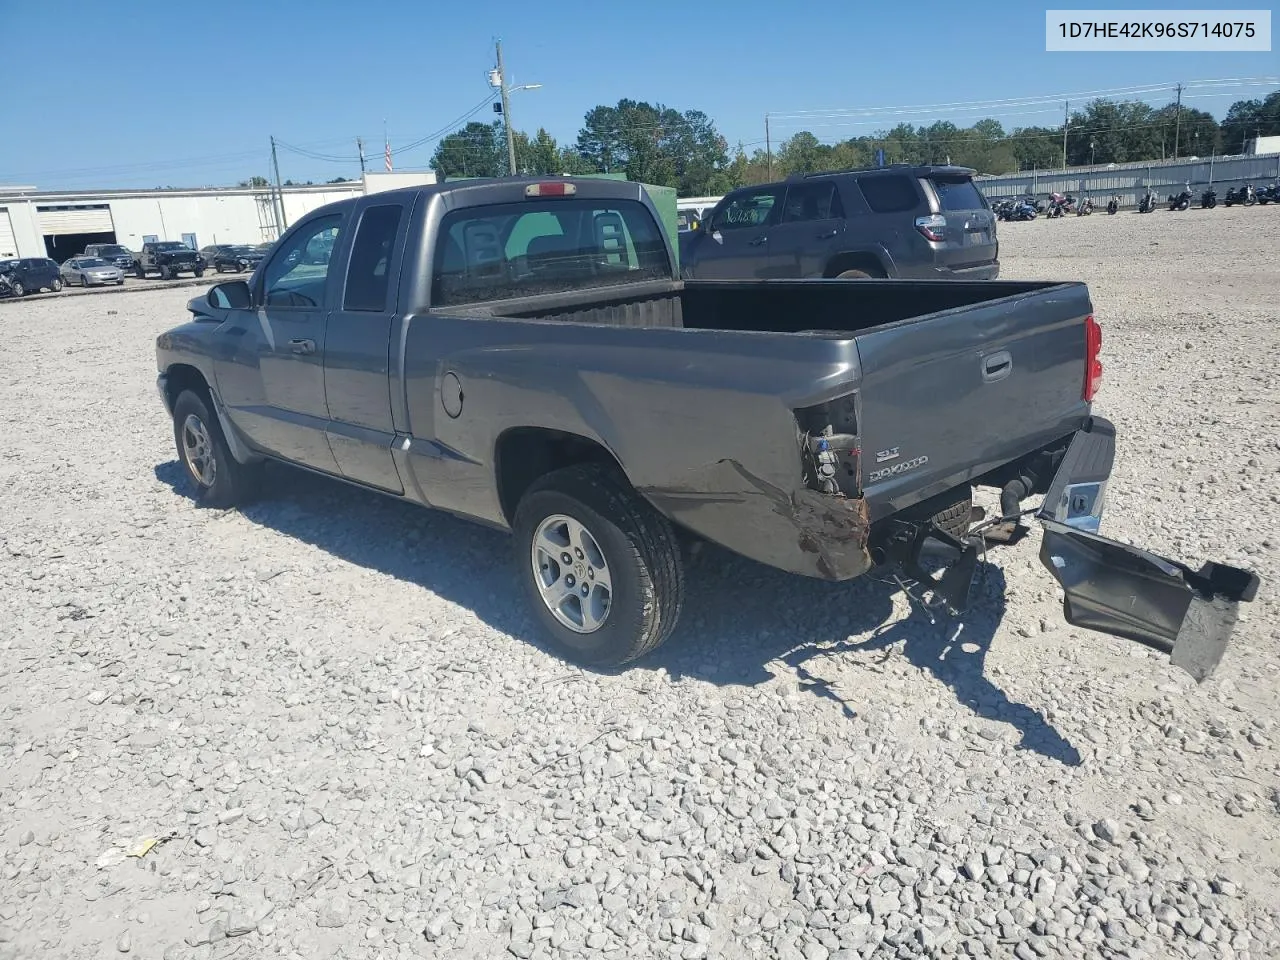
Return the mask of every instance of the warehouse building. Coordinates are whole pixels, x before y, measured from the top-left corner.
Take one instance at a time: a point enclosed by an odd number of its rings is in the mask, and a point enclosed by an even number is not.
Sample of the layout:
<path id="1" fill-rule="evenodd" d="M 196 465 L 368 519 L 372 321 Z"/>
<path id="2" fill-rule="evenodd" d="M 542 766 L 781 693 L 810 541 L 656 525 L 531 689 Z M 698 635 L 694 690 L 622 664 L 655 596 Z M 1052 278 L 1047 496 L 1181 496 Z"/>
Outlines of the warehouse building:
<path id="1" fill-rule="evenodd" d="M 194 249 L 217 243 L 259 243 L 276 239 L 281 232 L 280 207 L 282 202 L 285 227 L 311 210 L 334 201 L 395 188 L 435 183 L 432 172 L 366 173 L 361 180 L 321 185 L 285 186 L 278 196 L 269 188 L 214 188 L 72 192 L 39 190 L 36 186 L 0 186 L 0 259 L 16 257 L 49 257 L 60 263 L 82 252 L 89 243 L 118 243 L 136 251 L 146 242 L 165 240 L 184 242 Z"/>

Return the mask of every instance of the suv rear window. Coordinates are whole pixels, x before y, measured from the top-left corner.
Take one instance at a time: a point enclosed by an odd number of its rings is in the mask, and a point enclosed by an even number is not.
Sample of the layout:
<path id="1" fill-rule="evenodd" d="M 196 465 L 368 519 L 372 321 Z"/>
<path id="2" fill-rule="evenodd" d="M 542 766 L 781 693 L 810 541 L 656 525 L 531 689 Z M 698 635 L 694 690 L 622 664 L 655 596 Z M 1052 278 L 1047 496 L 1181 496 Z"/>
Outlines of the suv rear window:
<path id="1" fill-rule="evenodd" d="M 933 177 L 930 181 L 937 196 L 939 204 L 939 212 L 968 211 L 984 209 L 986 205 L 979 191 L 969 178 L 945 178 Z"/>
<path id="2" fill-rule="evenodd" d="M 908 177 L 899 175 L 874 175 L 858 179 L 858 184 L 872 212 L 877 213 L 896 213 L 914 210 L 920 201 L 915 186 Z"/>
<path id="3" fill-rule="evenodd" d="M 447 214 L 441 223 L 433 277 L 432 306 L 464 305 L 502 299 L 671 278 L 670 264 L 662 236 L 654 218 L 639 201 L 591 199 L 566 200 L 549 199 L 460 209 Z"/>

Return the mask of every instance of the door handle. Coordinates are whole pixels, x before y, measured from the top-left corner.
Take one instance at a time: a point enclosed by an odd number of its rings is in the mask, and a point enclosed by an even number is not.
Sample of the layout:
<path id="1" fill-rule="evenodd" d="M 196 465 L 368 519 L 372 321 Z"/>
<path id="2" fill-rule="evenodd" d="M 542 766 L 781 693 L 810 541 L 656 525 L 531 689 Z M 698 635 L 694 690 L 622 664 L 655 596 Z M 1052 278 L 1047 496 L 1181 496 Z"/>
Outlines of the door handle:
<path id="1" fill-rule="evenodd" d="M 1009 351 L 1000 351 L 984 358 L 982 368 L 983 380 L 988 383 L 1002 380 L 1009 376 L 1012 370 L 1012 358 Z"/>
<path id="2" fill-rule="evenodd" d="M 749 246 L 761 246 L 767 242 L 767 235 L 765 235 L 747 242 Z"/>
<path id="3" fill-rule="evenodd" d="M 316 348 L 315 341 L 308 339 L 290 339 L 291 350 L 294 354 L 305 355 L 310 355 L 315 353 Z"/>
<path id="4" fill-rule="evenodd" d="M 834 238 L 838 232 L 835 228 L 826 232 L 815 235 L 817 239 L 822 240 Z"/>

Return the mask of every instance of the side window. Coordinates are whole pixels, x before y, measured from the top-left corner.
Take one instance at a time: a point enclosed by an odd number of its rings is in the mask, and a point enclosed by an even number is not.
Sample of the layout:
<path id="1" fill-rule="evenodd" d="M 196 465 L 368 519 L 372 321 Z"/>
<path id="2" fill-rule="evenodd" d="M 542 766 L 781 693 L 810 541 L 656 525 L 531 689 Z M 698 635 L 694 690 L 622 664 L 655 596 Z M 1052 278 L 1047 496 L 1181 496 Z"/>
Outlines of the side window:
<path id="1" fill-rule="evenodd" d="M 285 245 L 276 248 L 264 274 L 264 299 L 267 306 L 313 308 L 321 305 L 329 267 L 329 260 L 337 238 L 342 216 L 336 214 L 317 219 L 291 236 Z"/>
<path id="2" fill-rule="evenodd" d="M 715 214 L 712 226 L 712 230 L 731 230 L 764 226 L 769 222 L 782 191 L 775 188 L 744 193 L 733 197 Z"/>
<path id="3" fill-rule="evenodd" d="M 784 223 L 842 218 L 844 214 L 834 181 L 827 180 L 803 183 L 790 187 L 788 191 L 782 221 Z"/>
<path id="4" fill-rule="evenodd" d="M 404 207 L 397 203 L 368 207 L 362 214 L 353 245 L 346 279 L 343 306 L 343 310 L 381 312 L 387 310 L 392 254 Z"/>
<path id="5" fill-rule="evenodd" d="M 872 212 L 877 213 L 895 213 L 909 211 L 915 209 L 919 202 L 916 187 L 908 177 L 894 175 L 876 175 L 859 178 L 858 184 Z"/>

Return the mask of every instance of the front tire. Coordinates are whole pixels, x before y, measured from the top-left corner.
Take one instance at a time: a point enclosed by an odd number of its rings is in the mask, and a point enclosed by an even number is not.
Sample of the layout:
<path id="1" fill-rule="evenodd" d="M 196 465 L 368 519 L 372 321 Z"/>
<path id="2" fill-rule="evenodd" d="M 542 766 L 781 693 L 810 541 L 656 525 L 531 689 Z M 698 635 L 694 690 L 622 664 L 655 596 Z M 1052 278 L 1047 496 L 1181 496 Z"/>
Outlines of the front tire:
<path id="1" fill-rule="evenodd" d="M 218 508 L 227 508 L 246 501 L 256 493 L 261 478 L 262 463 L 240 464 L 232 455 L 218 421 L 211 411 L 208 399 L 195 391 L 185 390 L 179 396 L 174 406 L 173 418 L 175 442 L 179 459 L 195 489 L 195 499 L 203 505 Z"/>
<path id="2" fill-rule="evenodd" d="M 199 278 L 203 277 L 205 270 L 202 268 L 194 271 L 195 277 Z"/>
<path id="3" fill-rule="evenodd" d="M 13 296 L 18 297 L 24 297 L 26 294 L 25 286 L 19 280 L 14 280 L 12 283 L 12 288 Z"/>
<path id="4" fill-rule="evenodd" d="M 669 522 L 636 493 L 616 470 L 597 464 L 583 464 L 555 471 L 539 479 L 520 500 L 513 523 L 515 559 L 533 614 L 563 656 L 589 666 L 613 666 L 633 661 L 656 649 L 668 638 L 678 619 L 684 596 L 684 580 L 678 541 Z"/>
<path id="5" fill-rule="evenodd" d="M 50 287 L 51 291 L 55 293 L 61 292 L 63 288 L 63 282 L 60 277 L 53 280 Z"/>

